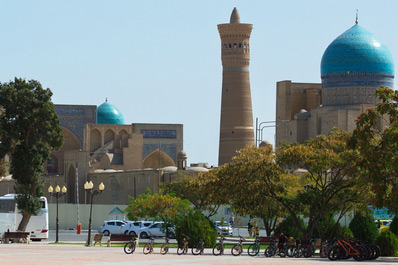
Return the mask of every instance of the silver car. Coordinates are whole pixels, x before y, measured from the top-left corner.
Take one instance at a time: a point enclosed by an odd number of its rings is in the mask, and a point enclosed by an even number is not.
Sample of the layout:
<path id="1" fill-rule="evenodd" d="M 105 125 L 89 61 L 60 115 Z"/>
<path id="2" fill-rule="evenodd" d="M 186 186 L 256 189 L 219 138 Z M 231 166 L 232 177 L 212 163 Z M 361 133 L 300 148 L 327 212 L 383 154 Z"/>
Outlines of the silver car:
<path id="1" fill-rule="evenodd" d="M 104 234 L 104 236 L 108 236 L 111 234 L 123 234 L 123 230 L 121 229 L 126 223 L 125 221 L 117 220 L 108 220 L 110 221 L 105 221 L 103 225 L 99 228 L 98 227 L 98 232 Z"/>

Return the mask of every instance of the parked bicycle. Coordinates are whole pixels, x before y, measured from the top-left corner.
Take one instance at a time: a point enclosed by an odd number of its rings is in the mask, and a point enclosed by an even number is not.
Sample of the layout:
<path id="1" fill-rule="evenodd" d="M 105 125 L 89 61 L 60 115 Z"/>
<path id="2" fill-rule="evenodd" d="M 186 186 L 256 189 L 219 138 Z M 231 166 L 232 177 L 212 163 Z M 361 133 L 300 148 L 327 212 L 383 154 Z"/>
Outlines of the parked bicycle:
<path id="1" fill-rule="evenodd" d="M 327 240 L 326 240 L 322 242 L 322 245 L 320 251 L 320 256 L 321 258 L 325 258 L 328 257 L 328 254 L 331 247 Z"/>
<path id="2" fill-rule="evenodd" d="M 180 245 L 177 249 L 177 254 L 180 255 L 185 254 L 183 255 L 187 254 L 188 248 L 188 242 L 189 238 L 188 236 L 184 236 L 182 244 L 180 244 Z"/>
<path id="3" fill-rule="evenodd" d="M 244 238 L 240 236 L 240 238 L 237 244 L 234 245 L 231 250 L 231 254 L 235 256 L 236 256 L 240 255 L 243 251 L 243 241 L 245 241 L 245 238 Z"/>
<path id="4" fill-rule="evenodd" d="M 278 239 L 273 239 L 267 248 L 264 252 L 264 255 L 267 257 L 271 257 L 275 255 L 276 255 L 278 249 L 277 245 L 278 243 Z"/>
<path id="5" fill-rule="evenodd" d="M 355 260 L 360 261 L 365 260 L 368 256 L 368 252 L 365 246 L 361 245 L 354 245 L 354 246 L 349 242 L 345 240 L 341 240 L 339 239 L 333 247 L 329 250 L 328 257 L 329 259 L 334 261 L 335 260 L 353 257 Z"/>
<path id="6" fill-rule="evenodd" d="M 257 236 L 254 243 L 249 245 L 248 250 L 248 255 L 250 256 L 254 256 L 258 255 L 258 254 L 260 250 L 259 236 L 258 238 Z"/>
<path id="7" fill-rule="evenodd" d="M 164 255 L 168 253 L 169 249 L 169 239 L 166 235 L 165 239 L 165 243 L 162 244 L 160 251 L 161 254 Z"/>
<path id="8" fill-rule="evenodd" d="M 213 254 L 217 256 L 219 255 L 223 255 L 224 253 L 224 241 L 225 239 L 222 235 L 219 239 L 218 243 L 214 246 L 213 250 Z"/>
<path id="9" fill-rule="evenodd" d="M 127 254 L 131 254 L 134 253 L 135 250 L 137 245 L 137 237 L 132 237 L 131 241 L 125 244 L 124 248 L 124 252 Z"/>
<path id="10" fill-rule="evenodd" d="M 202 237 L 198 243 L 196 247 L 192 247 L 192 251 L 191 249 L 193 255 L 201 255 L 204 251 L 204 240 Z"/>
<path id="11" fill-rule="evenodd" d="M 152 254 L 154 249 L 154 238 L 151 236 L 150 235 L 148 243 L 146 243 L 143 249 L 143 253 L 146 255 L 147 254 Z"/>

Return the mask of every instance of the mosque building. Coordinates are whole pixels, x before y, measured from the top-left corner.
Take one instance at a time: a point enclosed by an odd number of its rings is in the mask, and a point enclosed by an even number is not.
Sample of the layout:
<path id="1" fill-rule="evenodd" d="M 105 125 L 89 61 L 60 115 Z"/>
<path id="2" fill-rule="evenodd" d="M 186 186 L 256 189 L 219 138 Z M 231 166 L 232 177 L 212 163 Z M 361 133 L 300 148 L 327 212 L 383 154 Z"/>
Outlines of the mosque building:
<path id="1" fill-rule="evenodd" d="M 276 146 L 281 142 L 302 142 L 310 138 L 314 138 L 320 134 L 327 134 L 335 127 L 352 132 L 356 126 L 355 122 L 358 116 L 368 109 L 374 107 L 377 102 L 375 92 L 381 85 L 393 88 L 394 76 L 394 65 L 391 53 L 386 46 L 371 33 L 361 26 L 357 22 L 350 28 L 335 39 L 327 48 L 323 55 L 321 63 L 321 84 L 311 83 L 294 83 L 290 81 L 282 81 L 277 83 L 276 110 Z M 380 129 L 387 125 L 381 118 L 378 125 Z"/>

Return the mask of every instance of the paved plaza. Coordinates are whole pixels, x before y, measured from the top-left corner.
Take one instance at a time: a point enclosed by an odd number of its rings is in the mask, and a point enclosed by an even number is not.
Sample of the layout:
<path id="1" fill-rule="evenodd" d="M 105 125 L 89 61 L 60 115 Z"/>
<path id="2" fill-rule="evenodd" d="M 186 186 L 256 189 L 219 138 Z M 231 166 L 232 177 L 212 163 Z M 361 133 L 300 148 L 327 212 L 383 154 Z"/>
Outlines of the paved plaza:
<path id="1" fill-rule="evenodd" d="M 211 249 L 206 249 L 204 254 L 200 256 L 194 256 L 190 253 L 180 256 L 176 254 L 176 249 L 171 249 L 171 253 L 164 255 L 159 254 L 159 248 L 155 248 L 154 254 L 148 255 L 144 255 L 140 247 L 135 253 L 127 255 L 123 252 L 123 248 L 119 247 L 104 247 L 106 246 L 87 247 L 80 245 L 53 244 L 32 242 L 31 244 L 0 244 L 0 264 L 38 264 L 42 265 L 51 264 L 80 264 L 78 265 L 89 264 L 97 265 L 106 264 L 119 264 L 150 265 L 173 264 L 197 264 L 222 265 L 263 264 L 309 264 L 336 264 L 340 265 L 345 264 L 360 264 L 354 260 L 333 262 L 326 259 L 316 258 L 281 258 L 277 257 L 271 258 L 267 258 L 263 256 L 255 257 L 251 257 L 246 254 L 236 257 L 231 255 L 228 249 L 224 256 L 214 256 Z M 365 261 L 359 263 L 361 264 L 398 264 L 398 258 L 380 258 L 375 261 Z"/>

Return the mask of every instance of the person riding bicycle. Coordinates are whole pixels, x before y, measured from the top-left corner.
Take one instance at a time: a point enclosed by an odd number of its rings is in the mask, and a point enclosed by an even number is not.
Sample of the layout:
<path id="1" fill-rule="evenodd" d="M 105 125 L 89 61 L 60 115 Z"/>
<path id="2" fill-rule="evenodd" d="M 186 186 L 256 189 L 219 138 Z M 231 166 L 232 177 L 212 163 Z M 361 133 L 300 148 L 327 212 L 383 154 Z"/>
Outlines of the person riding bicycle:
<path id="1" fill-rule="evenodd" d="M 281 231 L 280 236 L 278 242 L 278 252 L 280 252 L 287 240 L 285 234 L 282 232 Z"/>

